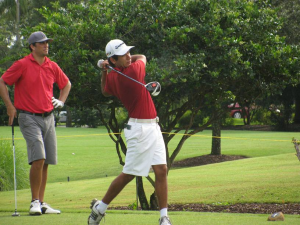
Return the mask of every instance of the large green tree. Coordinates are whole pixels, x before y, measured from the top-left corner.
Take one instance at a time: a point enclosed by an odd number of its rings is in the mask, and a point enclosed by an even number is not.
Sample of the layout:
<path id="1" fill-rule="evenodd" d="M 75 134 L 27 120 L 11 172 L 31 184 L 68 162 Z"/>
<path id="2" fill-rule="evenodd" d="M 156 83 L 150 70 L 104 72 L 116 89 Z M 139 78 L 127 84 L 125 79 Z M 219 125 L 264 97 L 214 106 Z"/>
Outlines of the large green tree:
<path id="1" fill-rule="evenodd" d="M 277 7 L 278 15 L 283 19 L 283 23 L 282 27 L 280 31 L 281 35 L 286 36 L 286 40 L 288 44 L 293 45 L 299 45 L 300 41 L 300 31 L 299 33 L 300 25 L 300 2 L 297 0 L 287 0 L 283 1 L 279 0 L 273 0 L 272 2 L 275 7 Z M 284 92 L 279 95 L 275 96 L 277 101 L 282 105 L 284 110 L 283 113 L 283 120 L 288 120 L 291 116 L 292 112 L 292 105 L 295 104 L 294 114 L 295 113 L 294 119 L 294 123 L 300 124 L 300 85 L 289 85 Z M 299 67 L 298 70 L 299 72 Z"/>
<path id="2" fill-rule="evenodd" d="M 214 121 L 218 120 L 227 108 L 228 103 L 232 101 L 240 102 L 246 99 L 251 100 L 266 92 L 281 91 L 286 85 L 297 81 L 298 73 L 290 73 L 296 71 L 299 54 L 298 48 L 286 44 L 284 39 L 278 34 L 281 24 L 275 11 L 269 7 L 269 1 L 223 0 L 198 0 L 173 1 L 169 0 L 153 1 L 148 0 L 142 1 L 133 0 L 121 1 L 106 0 L 100 1 L 93 0 L 82 4 L 69 4 L 64 8 L 58 3 L 52 4 L 52 10 L 45 8 L 39 10 L 46 21 L 31 29 L 22 30 L 25 36 L 37 29 L 45 31 L 55 41 L 51 43 L 50 52 L 53 60 L 57 61 L 70 78 L 73 85 L 68 102 L 70 106 L 80 108 L 93 108 L 97 109 L 102 120 L 115 144 L 120 163 L 124 164 L 123 158 L 126 153 L 126 146 L 121 134 L 123 127 L 123 119 L 118 117 L 118 111 L 121 106 L 120 102 L 114 97 L 106 98 L 101 95 L 99 70 L 96 66 L 98 59 L 105 58 L 104 48 L 109 39 L 118 38 L 122 39 L 128 44 L 136 46 L 132 52 L 146 55 L 148 59 L 147 70 L 147 81 L 160 81 L 163 90 L 159 96 L 154 98 L 158 113 L 166 147 L 168 169 L 173 163 L 187 139 L 192 135 L 203 130 Z M 169 143 L 179 131 L 183 134 L 175 148 L 171 149 Z M 144 192 L 140 190 L 139 195 L 143 207 L 147 208 Z M 189 112 L 187 123 L 180 125 L 180 119 Z M 199 122 L 197 118 L 199 114 L 208 118 Z M 103 114 L 108 111 L 110 112 L 109 119 Z M 147 178 L 153 185 L 153 178 Z M 236 99 L 230 98 L 237 95 Z"/>

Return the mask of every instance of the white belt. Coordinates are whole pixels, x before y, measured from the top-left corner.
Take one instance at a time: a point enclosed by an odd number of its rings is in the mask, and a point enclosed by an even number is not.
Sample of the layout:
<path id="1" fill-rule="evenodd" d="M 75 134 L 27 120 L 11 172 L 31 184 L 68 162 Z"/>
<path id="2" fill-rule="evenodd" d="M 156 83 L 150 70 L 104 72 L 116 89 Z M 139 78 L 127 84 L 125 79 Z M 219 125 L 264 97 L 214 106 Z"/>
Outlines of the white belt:
<path id="1" fill-rule="evenodd" d="M 130 118 L 129 119 L 130 122 L 143 123 L 157 123 L 159 122 L 159 118 L 157 117 L 153 119 L 144 119 Z"/>

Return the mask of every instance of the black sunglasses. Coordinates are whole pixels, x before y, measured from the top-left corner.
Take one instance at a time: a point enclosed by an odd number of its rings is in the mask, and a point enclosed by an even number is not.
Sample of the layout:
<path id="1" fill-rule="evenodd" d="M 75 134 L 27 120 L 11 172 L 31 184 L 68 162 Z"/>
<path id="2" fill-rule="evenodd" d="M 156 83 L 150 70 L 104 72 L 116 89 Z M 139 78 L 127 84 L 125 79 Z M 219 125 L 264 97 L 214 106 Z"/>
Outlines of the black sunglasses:
<path id="1" fill-rule="evenodd" d="M 48 45 L 49 41 L 44 41 L 42 42 L 36 42 L 42 44 L 43 44 L 47 43 Z"/>

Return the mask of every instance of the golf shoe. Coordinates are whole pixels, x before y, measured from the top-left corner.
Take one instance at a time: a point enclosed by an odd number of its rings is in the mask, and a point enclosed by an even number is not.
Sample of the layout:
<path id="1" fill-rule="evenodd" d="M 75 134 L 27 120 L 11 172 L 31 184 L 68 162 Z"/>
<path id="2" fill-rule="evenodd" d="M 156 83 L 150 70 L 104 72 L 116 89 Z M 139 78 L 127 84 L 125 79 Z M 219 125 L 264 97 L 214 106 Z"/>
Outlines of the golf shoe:
<path id="1" fill-rule="evenodd" d="M 31 202 L 30 207 L 29 214 L 32 215 L 40 215 L 42 214 L 41 209 L 40 203 L 39 200 L 35 200 Z"/>
<path id="2" fill-rule="evenodd" d="M 59 214 L 61 213 L 60 210 L 57 210 L 50 207 L 47 203 L 43 202 L 40 207 L 41 207 L 41 210 L 43 214 Z"/>
<path id="3" fill-rule="evenodd" d="M 91 203 L 91 207 L 89 207 L 93 210 L 92 211 L 88 219 L 88 225 L 99 225 L 100 223 L 100 222 L 105 215 L 105 213 L 103 214 L 100 213 L 100 211 L 98 211 L 97 206 L 99 205 L 100 201 L 96 199 L 93 199 Z"/>

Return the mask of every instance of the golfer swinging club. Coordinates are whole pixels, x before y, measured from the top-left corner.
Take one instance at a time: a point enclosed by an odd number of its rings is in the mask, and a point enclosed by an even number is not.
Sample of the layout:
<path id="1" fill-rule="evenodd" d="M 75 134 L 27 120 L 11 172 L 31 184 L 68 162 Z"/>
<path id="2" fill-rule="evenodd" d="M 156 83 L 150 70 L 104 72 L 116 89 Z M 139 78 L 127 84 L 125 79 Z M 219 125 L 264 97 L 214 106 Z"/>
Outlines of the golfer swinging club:
<path id="1" fill-rule="evenodd" d="M 150 94 L 145 87 L 123 76 L 112 70 L 108 74 L 107 67 L 108 64 L 117 70 L 136 80 L 145 84 L 144 77 L 145 77 L 146 57 L 143 55 L 131 55 L 129 50 L 135 46 L 128 46 L 121 40 L 116 39 L 110 41 L 106 46 L 106 53 L 108 60 L 103 61 L 102 66 L 101 88 L 104 96 L 116 96 L 123 104 L 128 111 L 130 118 L 124 130 L 127 146 L 127 152 L 122 173 L 113 181 L 101 201 L 92 201 L 92 211 L 88 219 L 88 225 L 98 225 L 103 217 L 105 216 L 105 212 L 111 202 L 135 176 L 148 176 L 151 165 L 155 174 L 155 191 L 158 198 L 160 213 L 159 225 L 172 225 L 167 214 L 167 196 L 168 192 L 167 181 L 167 171 L 165 146 L 160 128 L 158 124 L 158 119 L 156 110 Z"/>
<path id="2" fill-rule="evenodd" d="M 56 136 L 53 111 L 54 108 L 62 108 L 71 88 L 71 84 L 68 78 L 58 65 L 47 57 L 48 53 L 48 43 L 53 40 L 47 37 L 43 32 L 38 31 L 31 34 L 28 40 L 29 48 L 31 53 L 23 58 L 15 62 L 3 75 L 0 79 L 0 94 L 7 108 L 7 113 L 9 117 L 9 125 L 12 125 L 15 117 L 17 117 L 17 109 L 19 113 L 18 121 L 21 131 L 27 144 L 28 162 L 31 166 L 30 171 L 30 182 L 32 198 L 29 211 L 29 215 L 54 214 L 60 214 L 60 211 L 52 208 L 44 201 L 44 197 L 47 180 L 48 170 L 48 164 L 57 164 L 57 155 Z M 14 106 L 11 101 L 5 84 L 10 85 L 15 85 L 14 96 Z M 60 95 L 58 99 L 53 98 L 53 83 L 57 83 L 60 90 Z"/>

